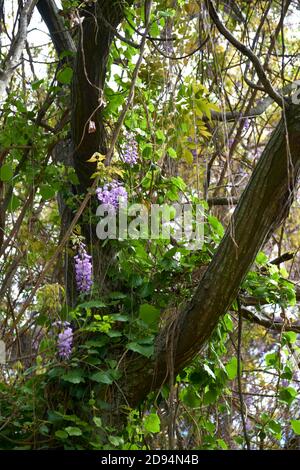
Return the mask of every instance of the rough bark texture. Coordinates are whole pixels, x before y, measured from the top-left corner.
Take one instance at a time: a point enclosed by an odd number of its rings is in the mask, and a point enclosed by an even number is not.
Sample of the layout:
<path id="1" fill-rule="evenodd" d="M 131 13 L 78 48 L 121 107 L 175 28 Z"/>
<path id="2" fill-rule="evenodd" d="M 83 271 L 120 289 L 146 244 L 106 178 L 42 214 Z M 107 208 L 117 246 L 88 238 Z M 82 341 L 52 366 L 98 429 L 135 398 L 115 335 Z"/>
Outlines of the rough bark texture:
<path id="1" fill-rule="evenodd" d="M 95 169 L 94 165 L 85 161 L 95 152 L 99 151 L 104 154 L 106 153 L 106 134 L 101 112 L 102 107 L 101 102 L 106 73 L 108 57 L 115 29 L 123 18 L 123 7 L 121 1 L 100 0 L 80 10 L 80 16 L 84 18 L 83 23 L 78 28 L 78 38 L 76 46 L 67 30 L 57 8 L 54 0 L 39 0 L 38 6 L 39 11 L 48 27 L 54 46 L 58 55 L 67 50 L 75 51 L 76 55 L 73 62 L 73 72 L 71 118 L 71 129 L 72 137 L 71 142 L 62 143 L 55 151 L 55 160 L 62 160 L 66 166 L 73 165 L 80 182 L 79 188 L 72 188 L 78 192 L 85 192 L 92 183 L 91 176 Z M 101 286 L 105 287 L 104 279 L 114 254 L 102 249 L 97 242 L 93 248 L 93 259 L 94 277 Z M 65 263 L 67 301 L 70 306 L 74 306 L 77 300 L 73 261 L 72 257 L 66 254 Z M 58 200 L 62 225 L 61 237 L 65 233 L 74 215 L 71 209 L 66 205 L 63 196 L 59 195 Z M 83 231 L 89 244 L 94 241 L 90 239 L 96 231 L 83 226 Z M 89 133 L 88 129 L 90 120 L 95 122 L 96 127 L 95 132 Z"/>
<path id="2" fill-rule="evenodd" d="M 129 401 L 133 407 L 153 389 L 157 388 L 169 377 L 169 364 L 172 362 L 175 374 L 198 353 L 209 338 L 221 316 L 227 311 L 237 294 L 240 286 L 257 253 L 270 233 L 274 230 L 287 214 L 293 199 L 293 194 L 299 173 L 300 159 L 300 107 L 290 106 L 286 116 L 286 124 L 289 132 L 287 140 L 285 121 L 283 117 L 272 135 L 256 167 L 233 215 L 231 227 L 229 227 L 208 268 L 202 278 L 193 299 L 186 309 L 179 316 L 171 328 L 165 328 L 157 337 L 155 358 L 152 362 L 133 356 L 124 366 L 126 381 L 123 389 Z M 289 151 L 287 151 L 287 142 L 289 142 Z"/>

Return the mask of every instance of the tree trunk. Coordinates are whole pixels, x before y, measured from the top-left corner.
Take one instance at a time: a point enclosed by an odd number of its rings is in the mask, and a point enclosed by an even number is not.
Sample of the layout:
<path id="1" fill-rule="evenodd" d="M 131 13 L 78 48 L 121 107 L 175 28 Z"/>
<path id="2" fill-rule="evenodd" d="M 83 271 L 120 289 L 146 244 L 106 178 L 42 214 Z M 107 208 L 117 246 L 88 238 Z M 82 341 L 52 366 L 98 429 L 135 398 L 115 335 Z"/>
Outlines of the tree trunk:
<path id="1" fill-rule="evenodd" d="M 120 3 L 115 2 L 113 8 L 110 1 L 103 0 L 90 7 L 84 7 L 84 20 L 81 26 L 74 70 L 72 92 L 72 136 L 74 148 L 74 158 L 75 168 L 83 193 L 92 183 L 91 176 L 95 170 L 95 164 L 85 162 L 97 151 L 106 154 L 106 132 L 101 114 L 103 94 L 107 63 L 111 44 L 114 37 L 113 31 L 123 18 L 123 9 Z M 95 129 L 88 129 L 91 121 L 95 124 Z"/>

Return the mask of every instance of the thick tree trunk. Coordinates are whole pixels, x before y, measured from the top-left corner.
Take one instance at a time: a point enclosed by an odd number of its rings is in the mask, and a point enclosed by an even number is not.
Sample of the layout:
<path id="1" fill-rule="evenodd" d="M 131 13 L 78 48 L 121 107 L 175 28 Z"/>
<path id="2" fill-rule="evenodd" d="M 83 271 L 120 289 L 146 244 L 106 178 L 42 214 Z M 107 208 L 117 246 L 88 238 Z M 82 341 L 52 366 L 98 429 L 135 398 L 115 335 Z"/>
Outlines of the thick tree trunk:
<path id="1" fill-rule="evenodd" d="M 228 310 L 237 294 L 241 284 L 256 256 L 266 239 L 285 218 L 292 202 L 300 167 L 300 107 L 291 105 L 286 114 L 286 120 L 282 118 L 272 135 L 256 167 L 233 215 L 231 224 L 228 228 L 208 268 L 202 278 L 193 299 L 172 325 L 165 328 L 157 337 L 155 358 L 151 361 L 133 355 L 124 365 L 124 382 L 123 390 L 130 404 L 134 406 L 152 390 L 158 387 L 169 378 L 172 367 L 175 374 L 199 352 L 211 335 L 221 316 Z M 286 132 L 286 126 L 288 130 L 288 139 Z"/>
<path id="2" fill-rule="evenodd" d="M 53 43 L 58 55 L 67 49 L 77 53 L 72 63 L 73 67 L 73 78 L 71 98 L 71 129 L 72 139 L 55 150 L 55 160 L 63 161 L 66 166 L 73 165 L 80 183 L 78 188 L 72 190 L 83 193 L 92 185 L 91 175 L 95 170 L 95 166 L 87 161 L 94 152 L 99 151 L 104 154 L 106 153 L 106 133 L 101 112 L 103 107 L 102 102 L 108 57 L 115 29 L 123 18 L 123 2 L 116 2 L 112 5 L 111 0 L 99 0 L 89 6 L 85 5 L 79 12 L 84 19 L 79 27 L 77 45 L 75 45 L 60 16 L 54 0 L 39 0 L 38 7 L 40 13 L 48 27 Z M 103 250 L 96 241 L 90 238 L 96 231 L 82 225 L 90 248 L 94 241 L 93 253 L 93 274 L 99 285 L 105 288 L 104 280 L 108 267 L 112 261 L 114 255 L 107 248 Z M 68 254 L 65 256 L 66 274 L 65 284 L 68 304 L 74 306 L 77 300 L 74 271 L 73 260 Z M 59 195 L 58 200 L 62 225 L 61 238 L 68 228 L 74 215 L 71 209 L 66 205 L 63 196 Z M 89 132 L 89 124 L 92 120 L 95 124 L 95 132 Z"/>
<path id="3" fill-rule="evenodd" d="M 107 63 L 111 44 L 114 37 L 114 30 L 123 18 L 123 9 L 120 3 L 115 2 L 113 7 L 110 1 L 104 0 L 98 1 L 95 5 L 84 9 L 84 20 L 81 27 L 74 70 L 72 93 L 72 135 L 74 147 L 74 158 L 75 168 L 82 190 L 85 191 L 92 183 L 91 176 L 95 170 L 95 165 L 86 162 L 97 150 L 106 155 L 106 134 L 101 114 L 103 94 Z M 88 130 L 92 120 L 96 128 Z"/>

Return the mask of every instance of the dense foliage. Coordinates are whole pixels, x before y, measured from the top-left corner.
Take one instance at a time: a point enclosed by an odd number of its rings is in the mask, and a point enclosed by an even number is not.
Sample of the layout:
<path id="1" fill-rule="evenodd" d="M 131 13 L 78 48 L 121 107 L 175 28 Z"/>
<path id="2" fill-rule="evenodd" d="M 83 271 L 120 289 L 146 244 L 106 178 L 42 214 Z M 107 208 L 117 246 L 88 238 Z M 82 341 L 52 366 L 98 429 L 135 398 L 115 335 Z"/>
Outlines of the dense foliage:
<path id="1" fill-rule="evenodd" d="M 300 434 L 299 313 L 299 203 L 294 187 L 289 187 L 285 217 L 265 229 L 268 237 L 254 249 L 256 256 L 238 284 L 232 286 L 233 299 L 227 307 L 227 297 L 209 340 L 201 342 L 195 337 L 194 353 L 177 360 L 178 334 L 177 321 L 195 300 L 205 275 L 221 250 L 225 232 L 235 244 L 235 220 L 231 217 L 238 202 L 242 212 L 245 188 L 295 90 L 292 84 L 298 79 L 299 4 L 295 1 L 259 0 L 255 2 L 173 0 L 135 1 L 66 0 L 12 1 L 0 1 L 0 79 L 4 84 L 1 99 L 0 172 L 0 334 L 7 353 L 0 366 L 0 449 L 273 449 L 298 447 Z M 180 202 L 201 206 L 203 217 L 203 245 L 192 251 L 184 240 L 144 237 L 100 240 L 96 235 L 99 203 L 110 204 L 117 215 L 125 201 L 150 208 L 150 204 L 164 204 L 167 209 Z M 214 4 L 221 22 L 237 41 L 255 54 L 267 79 L 257 75 L 255 61 L 220 31 L 209 6 Z M 229 288 L 234 278 L 229 260 L 219 267 Z M 275 195 L 278 189 L 265 177 L 254 187 L 258 194 L 269 185 Z M 90 51 L 83 38 L 87 21 L 94 41 Z M 271 200 L 262 200 L 258 217 L 264 222 Z M 286 133 L 288 168 L 289 146 L 300 137 Z M 220 282 L 211 277 L 210 286 L 217 289 Z M 166 354 L 161 353 L 161 336 L 165 344 Z M 22 31 L 24 14 L 29 25 Z M 51 14 L 57 19 L 51 30 Z M 279 92 L 284 105 L 275 100 Z"/>

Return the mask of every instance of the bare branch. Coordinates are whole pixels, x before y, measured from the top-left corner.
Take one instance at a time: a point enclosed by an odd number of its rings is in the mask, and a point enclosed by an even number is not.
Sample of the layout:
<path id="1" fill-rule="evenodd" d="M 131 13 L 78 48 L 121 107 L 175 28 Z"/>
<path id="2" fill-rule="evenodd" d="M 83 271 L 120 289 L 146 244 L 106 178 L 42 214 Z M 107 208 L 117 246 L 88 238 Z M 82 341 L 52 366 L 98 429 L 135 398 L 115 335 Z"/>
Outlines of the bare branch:
<path id="1" fill-rule="evenodd" d="M 70 33 L 66 29 L 62 18 L 59 14 L 59 11 L 54 0 L 39 0 L 37 4 L 37 8 L 47 27 L 56 51 L 59 57 L 62 52 L 67 51 L 75 52 L 76 48 L 74 42 Z"/>
<path id="2" fill-rule="evenodd" d="M 237 49 L 251 61 L 262 84 L 266 93 L 281 107 L 283 107 L 283 102 L 284 98 L 274 89 L 265 72 L 260 61 L 253 51 L 247 47 L 234 37 L 232 33 L 225 27 L 221 21 L 211 0 L 205 0 L 205 3 L 211 18 L 214 23 L 221 34 Z"/>
<path id="3" fill-rule="evenodd" d="M 275 321 L 266 315 L 259 313 L 250 311 L 250 310 L 245 308 L 241 308 L 241 313 L 244 318 L 253 323 L 260 325 L 270 330 L 281 333 L 283 331 L 289 332 L 290 331 L 300 333 L 300 323 L 295 324 L 291 324 L 282 322 Z"/>

